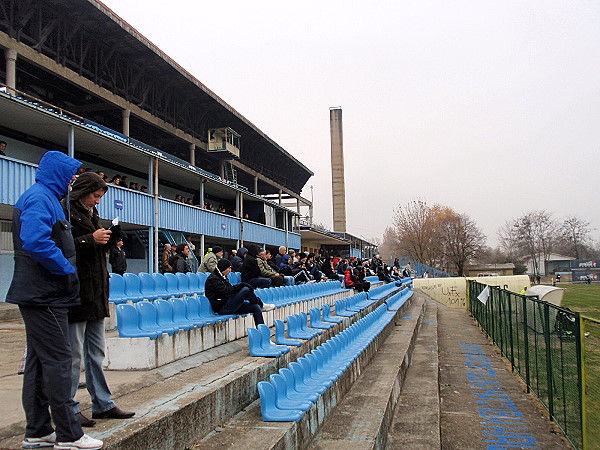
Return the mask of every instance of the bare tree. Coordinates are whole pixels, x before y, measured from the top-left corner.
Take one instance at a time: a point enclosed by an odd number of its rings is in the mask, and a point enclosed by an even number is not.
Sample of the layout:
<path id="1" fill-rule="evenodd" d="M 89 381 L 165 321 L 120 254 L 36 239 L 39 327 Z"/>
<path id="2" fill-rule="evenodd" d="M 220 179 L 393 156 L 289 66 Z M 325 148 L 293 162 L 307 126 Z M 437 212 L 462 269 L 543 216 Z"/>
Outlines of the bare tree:
<path id="1" fill-rule="evenodd" d="M 483 250 L 485 246 L 486 238 L 482 231 L 478 228 L 475 222 L 467 214 L 454 214 L 447 216 L 441 221 L 440 232 L 440 241 L 442 244 L 442 251 L 448 262 L 456 266 L 458 276 L 464 276 L 464 266 L 468 262 L 479 252 Z"/>
<path id="2" fill-rule="evenodd" d="M 437 255 L 432 254 L 435 244 L 436 233 L 434 227 L 434 215 L 431 208 L 424 201 L 418 200 L 410 201 L 405 207 L 400 206 L 394 213 L 393 222 L 399 243 L 399 250 L 415 261 L 419 261 L 429 265 L 433 265 Z"/>
<path id="3" fill-rule="evenodd" d="M 569 216 L 561 223 L 560 232 L 561 236 L 568 250 L 570 255 L 574 256 L 576 259 L 580 259 L 585 250 L 585 246 L 589 242 L 590 224 L 584 220 L 574 216 Z"/>
<path id="4" fill-rule="evenodd" d="M 399 254 L 399 243 L 397 235 L 393 227 L 386 227 L 383 236 L 382 242 L 379 248 L 381 256 L 385 259 L 389 260 Z"/>

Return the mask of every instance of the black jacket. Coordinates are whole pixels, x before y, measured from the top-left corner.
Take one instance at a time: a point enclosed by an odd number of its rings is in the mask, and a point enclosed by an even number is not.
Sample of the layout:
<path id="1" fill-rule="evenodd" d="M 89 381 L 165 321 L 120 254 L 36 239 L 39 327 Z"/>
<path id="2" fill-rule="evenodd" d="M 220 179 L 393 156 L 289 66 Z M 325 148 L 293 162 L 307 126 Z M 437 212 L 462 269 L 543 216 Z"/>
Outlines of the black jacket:
<path id="1" fill-rule="evenodd" d="M 126 254 L 122 247 L 120 249 L 115 246 L 110 249 L 109 256 L 109 262 L 111 265 L 113 273 L 123 274 L 127 269 Z"/>
<path id="2" fill-rule="evenodd" d="M 177 253 L 176 255 L 169 260 L 169 264 L 173 267 L 173 273 L 176 273 L 180 272 L 184 273 L 191 272 L 191 267 L 189 263 L 188 257 L 187 257 L 181 253 Z"/>
<path id="3" fill-rule="evenodd" d="M 231 260 L 232 267 L 232 271 L 237 272 L 241 272 L 241 270 L 243 263 L 243 259 L 239 256 L 235 255 Z"/>
<path id="4" fill-rule="evenodd" d="M 249 254 L 247 254 L 244 260 L 241 270 L 241 278 L 243 282 L 247 282 L 255 278 L 260 278 L 261 276 L 260 267 L 259 269 L 258 263 L 255 257 Z"/>
<path id="5" fill-rule="evenodd" d="M 207 279 L 205 283 L 205 295 L 210 302 L 214 312 L 218 313 L 231 297 L 242 289 L 243 287 L 248 286 L 244 283 L 240 283 L 232 286 L 227 278 L 222 276 L 222 274 L 216 268 Z"/>

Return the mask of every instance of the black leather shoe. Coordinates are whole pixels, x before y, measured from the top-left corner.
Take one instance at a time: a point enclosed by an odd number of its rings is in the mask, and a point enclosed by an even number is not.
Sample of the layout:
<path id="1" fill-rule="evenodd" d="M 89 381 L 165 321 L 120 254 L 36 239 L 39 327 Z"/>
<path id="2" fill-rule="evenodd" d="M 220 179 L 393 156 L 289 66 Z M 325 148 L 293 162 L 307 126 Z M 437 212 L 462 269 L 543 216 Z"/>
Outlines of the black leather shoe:
<path id="1" fill-rule="evenodd" d="M 125 411 L 122 410 L 116 406 L 115 407 L 107 411 L 100 413 L 93 413 L 92 416 L 95 419 L 104 418 L 125 419 L 133 417 L 135 414 L 135 412 Z"/>
<path id="2" fill-rule="evenodd" d="M 76 418 L 77 417 L 82 427 L 93 427 L 96 423 L 95 421 L 90 419 L 86 417 L 80 412 L 76 414 Z"/>

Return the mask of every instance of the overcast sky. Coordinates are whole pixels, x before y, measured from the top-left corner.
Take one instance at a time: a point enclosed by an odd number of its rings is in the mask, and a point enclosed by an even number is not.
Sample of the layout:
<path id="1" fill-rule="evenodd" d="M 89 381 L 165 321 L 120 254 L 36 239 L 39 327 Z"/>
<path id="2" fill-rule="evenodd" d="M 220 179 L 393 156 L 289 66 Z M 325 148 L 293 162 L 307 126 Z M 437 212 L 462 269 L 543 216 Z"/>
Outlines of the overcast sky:
<path id="1" fill-rule="evenodd" d="M 600 1 L 439 0 L 350 2 L 346 1 L 302 1 L 104 0 L 104 3 L 315 173 L 302 192 L 310 200 L 310 185 L 314 186 L 314 219 L 332 227 L 329 116 L 329 107 L 342 106 L 343 113 L 347 219 L 348 232 L 368 238 L 382 235 L 396 208 L 416 198 L 442 204 L 473 217 L 495 246 L 497 228 L 507 220 L 533 209 L 546 209 L 559 218 L 574 214 L 592 223 L 594 239 L 600 238 L 600 210 L 598 206 L 600 109 Z"/>

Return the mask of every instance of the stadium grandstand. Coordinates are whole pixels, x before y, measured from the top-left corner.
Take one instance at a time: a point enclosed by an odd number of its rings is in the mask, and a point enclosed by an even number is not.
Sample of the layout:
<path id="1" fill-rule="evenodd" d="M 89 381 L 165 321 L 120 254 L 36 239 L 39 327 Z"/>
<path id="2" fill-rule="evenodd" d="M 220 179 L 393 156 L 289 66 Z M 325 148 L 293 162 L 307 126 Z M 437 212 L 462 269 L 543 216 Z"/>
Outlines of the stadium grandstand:
<path id="1" fill-rule="evenodd" d="M 217 244 L 227 251 L 253 242 L 276 251 L 278 246 L 309 250 L 302 243 L 300 220 L 302 207 L 312 209 L 312 202 L 301 196 L 302 188 L 314 173 L 99 1 L 21 1 L 3 2 L 0 11 L 0 46 L 4 51 L 5 61 L 0 70 L 0 140 L 7 142 L 6 157 L 0 157 L 1 184 L 0 209 L 2 267 L 12 266 L 11 222 L 12 207 L 22 192 L 34 182 L 36 164 L 46 150 L 60 150 L 79 159 L 88 170 L 104 172 L 110 181 L 115 174 L 126 178 L 128 187 L 113 185 L 99 206 L 101 218 L 108 221 L 118 216 L 126 234 L 129 272 L 155 272 L 160 269 L 158 255 L 165 243 L 179 244 L 188 236 L 200 255 Z M 345 237 L 327 236 L 341 245 L 341 253 L 357 257 L 361 247 Z M 3 271 L 2 280 L 9 281 L 10 271 Z M 323 245 L 312 241 L 310 248 L 318 249 Z"/>

